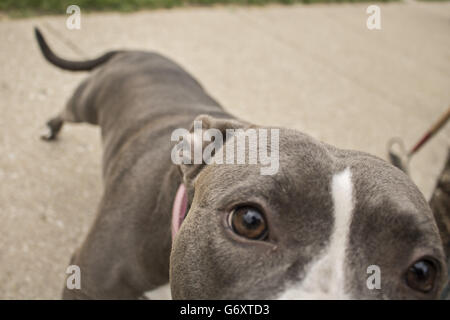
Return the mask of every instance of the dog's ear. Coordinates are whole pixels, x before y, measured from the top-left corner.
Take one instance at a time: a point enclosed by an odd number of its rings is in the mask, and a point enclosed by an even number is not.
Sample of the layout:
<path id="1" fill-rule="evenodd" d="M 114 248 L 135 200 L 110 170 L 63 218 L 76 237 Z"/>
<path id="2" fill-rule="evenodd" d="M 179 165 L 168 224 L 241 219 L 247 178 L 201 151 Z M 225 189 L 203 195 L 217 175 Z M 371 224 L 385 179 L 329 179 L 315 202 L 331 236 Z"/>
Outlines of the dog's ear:
<path id="1" fill-rule="evenodd" d="M 450 264 L 450 149 L 449 149 L 446 163 L 444 168 L 438 180 L 437 184 L 430 201 L 430 205 L 439 230 L 447 260 Z"/>
<path id="2" fill-rule="evenodd" d="M 177 145 L 172 150 L 172 161 L 179 165 L 180 170 L 183 177 L 183 181 L 187 188 L 193 185 L 194 180 L 201 171 L 209 162 L 215 154 L 223 145 L 230 136 L 230 130 L 227 134 L 227 129 L 243 129 L 245 130 L 252 125 L 249 123 L 234 119 L 228 118 L 215 118 L 208 115 L 198 115 L 192 123 L 190 130 L 180 129 L 173 132 L 172 137 L 172 141 L 178 141 Z"/>

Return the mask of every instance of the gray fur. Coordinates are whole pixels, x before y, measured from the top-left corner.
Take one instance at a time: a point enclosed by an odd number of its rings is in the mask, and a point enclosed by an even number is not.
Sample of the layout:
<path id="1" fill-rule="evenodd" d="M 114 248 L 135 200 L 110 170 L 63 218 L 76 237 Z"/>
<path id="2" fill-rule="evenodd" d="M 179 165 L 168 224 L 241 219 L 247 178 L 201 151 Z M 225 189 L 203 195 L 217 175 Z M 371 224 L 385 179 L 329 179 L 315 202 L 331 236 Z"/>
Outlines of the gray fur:
<path id="1" fill-rule="evenodd" d="M 168 282 L 170 273 L 172 296 L 177 299 L 252 299 L 275 298 L 291 283 L 301 282 L 307 266 L 328 245 L 334 222 L 330 183 L 333 175 L 349 167 L 353 176 L 355 205 L 345 262 L 347 279 L 346 288 L 352 298 L 436 298 L 446 279 L 446 265 L 437 227 L 427 203 L 416 187 L 404 173 L 380 159 L 360 152 L 339 150 L 297 131 L 280 128 L 280 170 L 274 176 L 261 176 L 257 165 L 174 165 L 170 158 L 171 150 L 170 133 L 177 128 L 189 128 L 199 115 L 207 127 L 220 129 L 258 127 L 234 118 L 209 96 L 197 81 L 175 63 L 155 53 L 130 51 L 117 53 L 95 71 L 77 89 L 62 113 L 50 121 L 51 139 L 55 138 L 65 121 L 94 123 L 100 126 L 104 145 L 103 167 L 104 191 L 95 222 L 81 247 L 73 256 L 71 263 L 81 267 L 81 290 L 64 290 L 64 298 L 136 299 L 144 293 Z M 226 222 L 229 211 L 238 203 L 251 203 L 261 208 L 267 216 L 270 232 L 268 241 L 246 240 L 234 234 Z M 401 274 L 415 259 L 424 254 L 432 255 L 440 264 L 439 282 L 434 291 L 427 295 L 419 295 L 405 285 Z M 183 181 L 187 186 L 190 209 L 172 246 L 170 227 L 172 205 L 177 188 Z M 383 271 L 383 289 L 374 293 L 365 287 L 367 275 L 364 269 L 370 264 L 379 264 Z"/>

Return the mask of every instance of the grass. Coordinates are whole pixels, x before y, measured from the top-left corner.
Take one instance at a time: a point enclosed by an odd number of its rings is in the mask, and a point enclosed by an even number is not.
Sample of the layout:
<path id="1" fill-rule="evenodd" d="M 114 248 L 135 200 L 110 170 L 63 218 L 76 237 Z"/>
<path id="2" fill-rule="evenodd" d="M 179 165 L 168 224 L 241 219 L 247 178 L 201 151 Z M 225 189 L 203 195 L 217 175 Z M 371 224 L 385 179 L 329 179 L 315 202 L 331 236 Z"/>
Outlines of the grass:
<path id="1" fill-rule="evenodd" d="M 10 16 L 15 17 L 50 14 L 66 14 L 66 8 L 70 5 L 75 4 L 79 6 L 83 12 L 102 11 L 113 11 L 130 12 L 142 9 L 168 8 L 184 6 L 208 6 L 216 4 L 260 5 L 271 3 L 291 4 L 298 3 L 329 3 L 352 2 L 366 2 L 370 0 L 125 0 L 31 0 L 0 0 L 0 11 L 4 12 Z M 377 2 L 387 2 L 393 0 L 377 0 Z"/>

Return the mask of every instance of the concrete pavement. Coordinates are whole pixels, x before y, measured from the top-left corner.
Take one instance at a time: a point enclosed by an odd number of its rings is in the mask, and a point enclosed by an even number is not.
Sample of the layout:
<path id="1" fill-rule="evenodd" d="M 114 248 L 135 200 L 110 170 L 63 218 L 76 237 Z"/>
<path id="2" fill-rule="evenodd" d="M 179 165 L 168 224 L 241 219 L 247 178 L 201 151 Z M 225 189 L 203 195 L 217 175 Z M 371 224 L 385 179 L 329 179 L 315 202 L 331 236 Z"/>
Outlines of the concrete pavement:
<path id="1" fill-rule="evenodd" d="M 87 75 L 61 71 L 45 62 L 38 49 L 31 30 L 34 25 L 40 26 L 56 52 L 70 58 L 93 57 L 109 49 L 134 48 L 158 51 L 174 59 L 195 75 L 211 94 L 235 115 L 259 124 L 287 126 L 301 130 L 319 139 L 342 148 L 358 149 L 386 158 L 386 143 L 390 137 L 401 136 L 410 147 L 450 103 L 450 3 L 409 2 L 381 4 L 381 31 L 371 31 L 366 28 L 366 4 L 271 6 L 260 8 L 228 7 L 144 11 L 130 14 L 107 13 L 99 14 L 82 14 L 81 30 L 68 30 L 65 26 L 65 16 L 52 16 L 18 20 L 0 19 L 0 153 L 0 299 L 59 299 L 67 264 L 73 251 L 84 238 L 93 220 L 102 191 L 101 174 L 101 144 L 98 128 L 85 125 L 66 125 L 57 143 L 47 144 L 38 139 L 42 126 L 48 118 L 60 110 L 77 85 Z M 412 177 L 428 199 L 432 191 L 437 176 L 443 165 L 450 142 L 450 124 L 411 161 Z"/>

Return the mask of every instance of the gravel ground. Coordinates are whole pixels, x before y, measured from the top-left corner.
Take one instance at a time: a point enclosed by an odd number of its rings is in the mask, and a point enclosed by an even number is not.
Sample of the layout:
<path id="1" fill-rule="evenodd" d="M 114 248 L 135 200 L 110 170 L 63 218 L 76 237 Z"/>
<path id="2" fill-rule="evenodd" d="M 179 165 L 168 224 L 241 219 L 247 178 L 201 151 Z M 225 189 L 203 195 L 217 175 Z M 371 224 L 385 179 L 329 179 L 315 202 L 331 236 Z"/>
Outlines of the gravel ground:
<path id="1" fill-rule="evenodd" d="M 81 30 L 68 30 L 65 26 L 65 16 L 50 16 L 17 20 L 11 20 L 0 14 L 1 63 L 0 82 L 0 275 L 0 299 L 59 299 L 67 264 L 74 249 L 80 244 L 92 223 L 102 190 L 101 173 L 101 144 L 98 128 L 86 125 L 74 125 L 65 127 L 58 142 L 50 144 L 39 141 L 38 136 L 46 120 L 60 110 L 79 82 L 87 75 L 62 71 L 44 62 L 31 31 L 34 25 L 40 26 L 55 51 L 69 58 L 93 57 L 109 49 L 126 48 L 156 50 L 176 60 L 196 76 L 215 98 L 235 115 L 259 124 L 287 126 L 301 130 L 319 139 L 342 148 L 358 149 L 386 158 L 386 142 L 393 136 L 401 136 L 410 147 L 450 104 L 450 3 L 407 2 L 381 4 L 381 30 L 370 31 L 366 27 L 366 4 L 271 6 L 260 8 L 226 7 L 145 11 L 129 14 L 108 13 L 100 14 L 82 14 Z M 437 176 L 443 165 L 450 142 L 450 126 L 446 126 L 411 162 L 412 177 L 426 197 L 430 196 Z"/>

